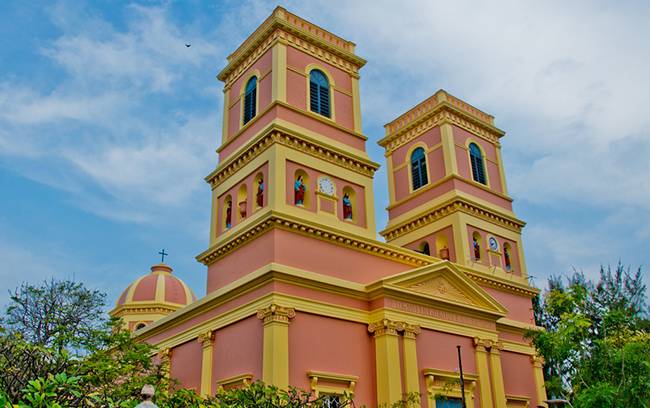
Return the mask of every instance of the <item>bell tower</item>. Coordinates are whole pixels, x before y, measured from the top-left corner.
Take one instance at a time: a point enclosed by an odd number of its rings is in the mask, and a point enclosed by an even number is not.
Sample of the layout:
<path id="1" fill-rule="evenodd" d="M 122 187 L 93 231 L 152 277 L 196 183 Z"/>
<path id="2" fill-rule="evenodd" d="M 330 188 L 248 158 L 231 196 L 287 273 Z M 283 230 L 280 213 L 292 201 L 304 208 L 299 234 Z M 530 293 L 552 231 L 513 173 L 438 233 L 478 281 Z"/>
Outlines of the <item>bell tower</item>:
<path id="1" fill-rule="evenodd" d="M 527 276 L 521 240 L 521 231 L 525 223 L 515 217 L 512 208 L 512 199 L 508 196 L 501 154 L 500 139 L 505 133 L 494 126 L 494 118 L 440 89 L 431 97 L 389 123 L 385 125 L 385 137 L 378 142 L 385 150 L 390 198 L 388 226 L 381 233 L 388 242 L 496 275 L 526 283 Z"/>
<path id="2" fill-rule="evenodd" d="M 215 249 L 242 238 L 270 219 L 282 218 L 299 224 L 301 228 L 324 227 L 341 233 L 374 240 L 376 232 L 373 201 L 373 174 L 379 166 L 369 159 L 365 146 L 367 138 L 361 132 L 359 89 L 359 70 L 366 62 L 354 53 L 355 45 L 283 9 L 279 6 L 265 22 L 228 57 L 228 64 L 217 76 L 224 84 L 224 103 L 221 145 L 217 150 L 220 163 L 206 179 L 212 188 L 212 203 L 210 248 Z M 208 292 L 229 281 L 210 269 L 208 276 Z"/>

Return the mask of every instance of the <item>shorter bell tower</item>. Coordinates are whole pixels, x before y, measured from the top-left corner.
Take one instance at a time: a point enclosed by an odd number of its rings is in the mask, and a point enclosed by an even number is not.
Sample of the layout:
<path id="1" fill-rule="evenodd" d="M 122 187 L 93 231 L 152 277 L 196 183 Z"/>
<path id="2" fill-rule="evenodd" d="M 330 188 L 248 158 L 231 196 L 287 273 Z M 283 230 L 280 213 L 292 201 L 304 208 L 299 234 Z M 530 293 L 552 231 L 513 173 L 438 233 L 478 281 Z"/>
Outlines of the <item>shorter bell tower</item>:
<path id="1" fill-rule="evenodd" d="M 516 218 L 512 208 L 512 199 L 508 196 L 501 154 L 500 139 L 505 133 L 494 126 L 494 118 L 440 89 L 434 95 L 384 126 L 387 134 L 379 143 L 385 150 L 390 198 L 388 226 L 381 233 L 388 242 L 466 266 L 525 283 L 527 278 L 520 232 L 526 223 Z"/>

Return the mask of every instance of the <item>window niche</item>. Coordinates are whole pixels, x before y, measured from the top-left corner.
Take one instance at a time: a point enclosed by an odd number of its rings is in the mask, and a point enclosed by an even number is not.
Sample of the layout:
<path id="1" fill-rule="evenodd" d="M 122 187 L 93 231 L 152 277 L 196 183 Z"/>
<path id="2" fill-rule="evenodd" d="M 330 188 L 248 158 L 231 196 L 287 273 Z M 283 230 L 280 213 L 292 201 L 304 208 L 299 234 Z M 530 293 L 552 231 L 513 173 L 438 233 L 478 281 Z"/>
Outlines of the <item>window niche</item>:
<path id="1" fill-rule="evenodd" d="M 450 253 L 448 241 L 447 236 L 443 234 L 438 234 L 435 238 L 436 253 L 439 258 L 445 260 L 450 260 Z"/>
<path id="2" fill-rule="evenodd" d="M 292 188 L 293 194 L 293 204 L 299 207 L 310 208 L 311 201 L 309 191 L 309 177 L 307 173 L 301 169 L 295 170 L 294 179 Z"/>
<path id="3" fill-rule="evenodd" d="M 342 216 L 344 221 L 352 222 L 356 222 L 358 218 L 358 214 L 357 214 L 359 210 L 357 206 L 356 193 L 354 189 L 349 186 L 343 187 L 343 195 L 341 199 L 342 205 Z"/>
<path id="4" fill-rule="evenodd" d="M 425 242 L 420 243 L 418 247 L 418 252 L 419 252 L 426 255 L 431 255 L 429 243 L 425 241 Z"/>
<path id="5" fill-rule="evenodd" d="M 255 190 L 254 211 L 264 207 L 265 199 L 265 194 L 266 186 L 262 172 L 256 174 L 254 181 Z"/>
<path id="6" fill-rule="evenodd" d="M 503 246 L 504 268 L 507 272 L 514 272 L 512 264 L 512 249 L 510 244 L 508 243 L 504 243 Z"/>
<path id="7" fill-rule="evenodd" d="M 481 259 L 482 247 L 482 240 L 481 236 L 478 232 L 474 232 L 472 235 L 472 252 L 474 261 L 480 261 Z"/>
<path id="8" fill-rule="evenodd" d="M 244 220 L 247 216 L 248 199 L 247 198 L 247 186 L 245 183 L 240 186 L 237 194 L 238 220 Z"/>
<path id="9" fill-rule="evenodd" d="M 222 225 L 224 230 L 230 229 L 232 226 L 232 198 L 229 194 L 224 200 L 223 209 L 223 220 Z"/>

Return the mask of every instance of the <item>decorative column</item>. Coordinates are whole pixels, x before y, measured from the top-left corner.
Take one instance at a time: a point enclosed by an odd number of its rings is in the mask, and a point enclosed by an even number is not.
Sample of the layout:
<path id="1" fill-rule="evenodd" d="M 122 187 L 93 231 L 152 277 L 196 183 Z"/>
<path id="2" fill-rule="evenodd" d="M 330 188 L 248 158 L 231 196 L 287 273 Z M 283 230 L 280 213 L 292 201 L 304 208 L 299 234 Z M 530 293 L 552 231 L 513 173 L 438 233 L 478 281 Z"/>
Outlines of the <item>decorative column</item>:
<path id="1" fill-rule="evenodd" d="M 383 319 L 377 322 L 369 324 L 368 328 L 368 332 L 374 335 L 375 343 L 376 367 L 377 404 L 389 406 L 402 398 L 402 390 L 397 323 L 387 319 Z"/>
<path id="2" fill-rule="evenodd" d="M 214 330 L 208 330 L 198 336 L 198 340 L 202 345 L 201 381 L 200 390 L 200 394 L 203 396 L 208 396 L 212 394 L 212 372 L 214 340 Z"/>
<path id="3" fill-rule="evenodd" d="M 257 312 L 257 317 L 262 320 L 264 325 L 263 338 L 263 374 L 262 379 L 265 383 L 276 386 L 280 388 L 287 388 L 289 384 L 289 358 L 288 335 L 289 320 L 295 317 L 295 309 L 271 304 L 271 305 Z"/>
<path id="4" fill-rule="evenodd" d="M 494 397 L 494 408 L 506 408 L 506 403 L 507 403 L 501 362 L 500 351 L 503 347 L 502 343 L 496 342 L 492 344 L 490 351 L 490 368 L 492 379 L 492 386 Z"/>
<path id="5" fill-rule="evenodd" d="M 398 323 L 398 331 L 403 332 L 403 361 L 404 373 L 405 389 L 406 393 L 420 393 L 419 380 L 419 373 L 417 361 L 416 336 L 421 332 L 420 325 L 412 325 L 405 323 Z"/>
<path id="6" fill-rule="evenodd" d="M 171 361 L 172 351 L 169 347 L 161 350 L 158 354 L 159 360 L 160 360 L 161 370 L 165 379 L 169 381 L 170 377 L 171 365 Z"/>
<path id="7" fill-rule="evenodd" d="M 535 385 L 536 390 L 537 404 L 539 406 L 547 406 L 545 402 L 547 398 L 545 387 L 543 372 L 543 367 L 544 361 L 541 356 L 534 355 L 530 357 L 533 364 Z"/>
<path id="8" fill-rule="evenodd" d="M 475 354 L 479 385 L 481 405 L 482 408 L 493 408 L 491 387 L 490 384 L 490 378 L 488 364 L 488 348 L 492 346 L 492 341 L 478 338 L 474 338 Z"/>

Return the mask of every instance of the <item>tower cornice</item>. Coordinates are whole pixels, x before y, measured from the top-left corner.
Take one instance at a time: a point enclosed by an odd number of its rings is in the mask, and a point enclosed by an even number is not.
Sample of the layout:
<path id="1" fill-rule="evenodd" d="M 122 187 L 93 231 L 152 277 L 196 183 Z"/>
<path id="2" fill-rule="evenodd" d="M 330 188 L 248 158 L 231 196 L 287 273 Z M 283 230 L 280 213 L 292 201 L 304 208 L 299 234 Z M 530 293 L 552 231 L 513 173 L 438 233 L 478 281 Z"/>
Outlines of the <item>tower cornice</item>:
<path id="1" fill-rule="evenodd" d="M 498 145 L 499 139 L 506 133 L 493 125 L 493 117 L 454 97 L 441 89 L 431 97 L 416 106 L 393 121 L 385 125 L 386 135 L 377 143 L 386 149 L 385 155 L 387 156 L 399 147 L 409 142 L 429 129 L 447 123 L 458 126 L 476 135 Z"/>
<path id="2" fill-rule="evenodd" d="M 294 131 L 276 122 L 272 122 L 269 126 L 262 131 L 237 152 L 221 163 L 205 179 L 214 189 L 230 176 L 258 156 L 275 143 L 298 149 L 303 152 L 366 176 L 373 176 L 375 171 L 379 168 L 379 164 L 337 148 L 331 145 L 315 139 L 299 132 Z"/>
<path id="3" fill-rule="evenodd" d="M 316 53 L 322 58 L 356 75 L 358 71 L 366 62 L 363 58 L 354 55 L 355 44 L 333 34 L 328 31 L 293 14 L 281 7 L 277 7 L 273 12 L 228 58 L 228 65 L 218 74 L 217 79 L 226 82 L 226 88 L 249 63 L 250 57 L 255 57 L 261 55 L 261 50 L 267 49 L 278 41 L 284 41 L 301 49 L 314 52 L 313 47 L 318 47 L 321 51 Z"/>

